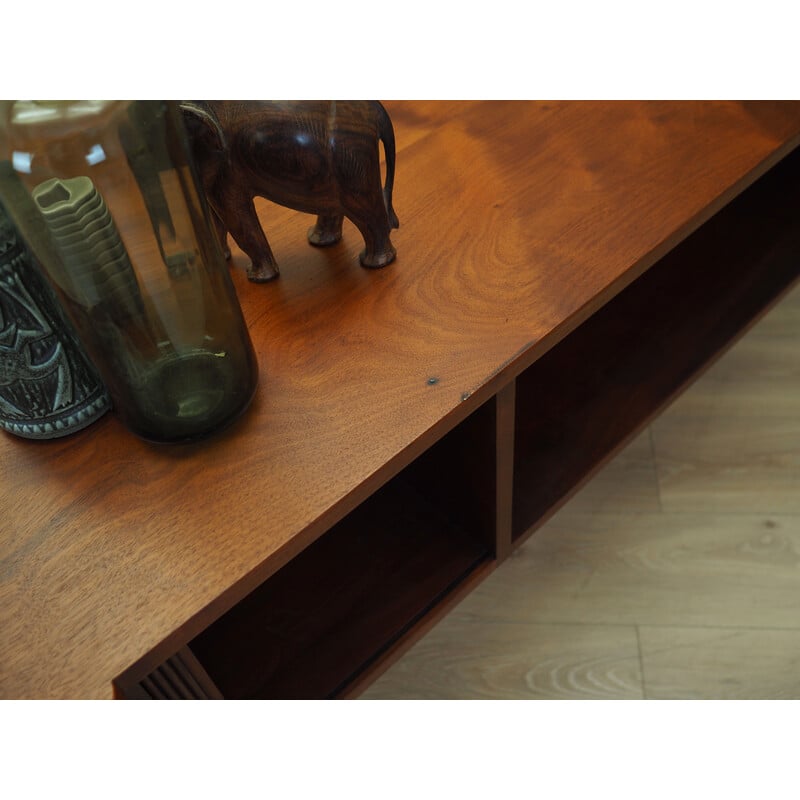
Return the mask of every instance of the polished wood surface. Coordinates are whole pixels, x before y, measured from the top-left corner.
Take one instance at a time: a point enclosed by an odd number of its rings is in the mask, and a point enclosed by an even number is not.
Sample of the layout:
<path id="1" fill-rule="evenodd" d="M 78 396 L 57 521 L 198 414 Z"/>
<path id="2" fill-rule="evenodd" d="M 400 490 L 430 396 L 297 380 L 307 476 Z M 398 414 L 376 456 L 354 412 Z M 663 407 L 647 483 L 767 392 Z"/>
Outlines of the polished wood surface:
<path id="1" fill-rule="evenodd" d="M 395 125 L 398 155 L 394 203 L 404 226 L 392 235 L 399 255 L 394 265 L 372 273 L 355 263 L 362 239 L 346 225 L 342 243 L 331 249 L 311 250 L 303 240 L 309 217 L 265 204 L 257 206 L 283 270 L 280 281 L 263 287 L 247 283 L 245 254 L 233 251 L 233 276 L 260 361 L 261 383 L 254 406 L 235 426 L 205 444 L 158 448 L 133 439 L 111 415 L 80 435 L 44 445 L 4 437 L 0 443 L 2 527 L 0 589 L 0 695 L 8 697 L 108 697 L 112 679 L 144 655 L 156 667 L 334 524 L 449 429 L 460 422 L 794 147 L 800 135 L 800 104 L 565 103 L 386 103 Z"/>
<path id="2" fill-rule="evenodd" d="M 533 698 L 800 699 L 800 435 L 800 284 L 765 317 L 489 577 L 361 696 L 367 699 L 412 698 Z"/>

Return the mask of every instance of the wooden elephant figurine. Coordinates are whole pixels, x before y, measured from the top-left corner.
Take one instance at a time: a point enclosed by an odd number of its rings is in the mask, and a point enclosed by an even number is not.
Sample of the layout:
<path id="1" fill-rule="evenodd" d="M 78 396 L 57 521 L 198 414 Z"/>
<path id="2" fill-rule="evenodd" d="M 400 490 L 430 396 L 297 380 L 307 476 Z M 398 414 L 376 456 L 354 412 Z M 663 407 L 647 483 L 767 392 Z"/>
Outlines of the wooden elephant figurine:
<path id="1" fill-rule="evenodd" d="M 351 220 L 364 238 L 365 250 L 359 255 L 363 267 L 381 268 L 394 260 L 396 252 L 390 240 L 390 229 L 400 227 L 391 203 L 395 166 L 395 143 L 392 123 L 384 107 L 377 101 L 196 101 L 180 103 L 196 164 L 226 257 L 231 257 L 226 245 L 227 232 L 250 258 L 249 279 L 259 283 L 277 278 L 279 269 L 255 211 L 253 199 L 256 195 L 299 211 L 317 215 L 316 225 L 308 231 L 309 242 L 320 247 L 340 241 L 344 216 Z M 383 141 L 386 163 L 386 182 L 382 188 L 379 141 Z"/>

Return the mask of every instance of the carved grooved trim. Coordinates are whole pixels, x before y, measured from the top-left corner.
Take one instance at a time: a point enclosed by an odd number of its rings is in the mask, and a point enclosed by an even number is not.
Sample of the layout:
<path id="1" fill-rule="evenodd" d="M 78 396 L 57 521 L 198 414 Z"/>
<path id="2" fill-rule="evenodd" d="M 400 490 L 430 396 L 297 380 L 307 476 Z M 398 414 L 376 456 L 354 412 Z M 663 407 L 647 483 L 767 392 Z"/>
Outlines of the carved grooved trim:
<path id="1" fill-rule="evenodd" d="M 188 647 L 184 647 L 144 677 L 129 690 L 123 689 L 123 695 L 130 699 L 170 700 L 174 699 L 193 700 L 224 699 L 221 693 L 200 663 Z"/>

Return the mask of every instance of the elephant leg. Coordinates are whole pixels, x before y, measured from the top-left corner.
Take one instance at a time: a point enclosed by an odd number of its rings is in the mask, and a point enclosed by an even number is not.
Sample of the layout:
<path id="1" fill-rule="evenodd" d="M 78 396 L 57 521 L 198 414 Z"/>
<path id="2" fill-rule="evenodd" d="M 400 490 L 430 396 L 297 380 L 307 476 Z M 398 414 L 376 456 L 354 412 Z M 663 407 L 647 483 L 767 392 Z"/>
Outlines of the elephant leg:
<path id="1" fill-rule="evenodd" d="M 220 217 L 212 207 L 211 211 L 211 215 L 215 230 L 222 249 L 223 255 L 226 260 L 231 260 L 231 251 L 227 244 L 227 238 L 228 230 Z"/>
<path id="2" fill-rule="evenodd" d="M 343 215 L 319 215 L 315 226 L 309 229 L 308 234 L 308 239 L 309 243 L 315 246 L 326 246 L 334 244 L 340 241 L 342 237 L 342 233 Z"/>
<path id="3" fill-rule="evenodd" d="M 365 242 L 365 250 L 360 253 L 359 259 L 362 266 L 375 269 L 383 267 L 391 263 L 396 258 L 396 251 L 390 240 L 390 230 L 385 210 L 381 205 L 380 214 L 349 216 L 359 230 Z"/>
<path id="4" fill-rule="evenodd" d="M 277 278 L 279 274 L 279 269 L 255 211 L 252 199 L 244 199 L 239 202 L 227 204 L 221 218 L 234 240 L 244 253 L 250 257 L 252 263 L 247 271 L 248 279 L 253 282 L 265 282 Z"/>

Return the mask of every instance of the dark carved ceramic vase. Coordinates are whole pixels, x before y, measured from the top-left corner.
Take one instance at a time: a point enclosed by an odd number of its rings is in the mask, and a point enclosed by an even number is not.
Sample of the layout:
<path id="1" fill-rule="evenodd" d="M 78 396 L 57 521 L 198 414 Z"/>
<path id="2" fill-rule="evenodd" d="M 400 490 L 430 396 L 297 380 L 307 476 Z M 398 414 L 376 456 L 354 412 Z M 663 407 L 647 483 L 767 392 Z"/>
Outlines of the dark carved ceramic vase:
<path id="1" fill-rule="evenodd" d="M 110 401 L 104 386 L 89 363 L 47 285 L 36 269 L 20 237 L 0 205 L 0 427 L 19 436 L 36 439 L 49 439 L 63 436 L 86 427 L 110 408 Z"/>

